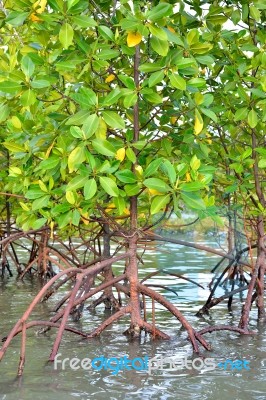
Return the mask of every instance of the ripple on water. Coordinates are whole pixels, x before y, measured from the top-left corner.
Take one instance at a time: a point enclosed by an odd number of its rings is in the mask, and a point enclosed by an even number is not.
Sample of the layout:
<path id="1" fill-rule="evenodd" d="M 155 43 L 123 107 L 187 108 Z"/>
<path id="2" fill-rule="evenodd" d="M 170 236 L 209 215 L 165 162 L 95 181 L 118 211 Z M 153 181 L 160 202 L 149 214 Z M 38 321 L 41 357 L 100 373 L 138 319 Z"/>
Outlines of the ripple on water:
<path id="1" fill-rule="evenodd" d="M 39 397 L 43 400 L 94 399 L 98 400 L 105 399 L 117 400 L 146 399 L 208 400 L 212 399 L 233 400 L 266 400 L 266 340 L 263 327 L 257 327 L 256 312 L 251 312 L 251 325 L 255 330 L 259 329 L 259 334 L 255 336 L 241 336 L 227 332 L 214 332 L 204 336 L 213 346 L 213 352 L 203 352 L 203 356 L 215 358 L 217 362 L 228 359 L 245 359 L 250 361 L 250 371 L 236 371 L 217 369 L 210 371 L 200 371 L 183 369 L 176 371 L 154 371 L 150 376 L 147 372 L 121 371 L 117 376 L 108 371 L 60 370 L 55 370 L 53 364 L 47 362 L 56 332 L 51 330 L 44 336 L 35 336 L 34 329 L 28 332 L 27 359 L 23 380 L 15 380 L 20 344 L 19 336 L 15 339 L 1 364 L 0 385 L 0 400 L 34 400 Z M 203 254 L 194 249 L 185 249 L 181 246 L 168 244 L 147 252 L 144 265 L 140 270 L 141 278 L 159 269 L 184 275 L 203 285 L 206 289 L 200 288 L 184 280 L 162 273 L 151 278 L 144 283 L 163 285 L 176 291 L 178 296 L 166 289 L 155 288 L 162 294 L 174 303 L 184 314 L 196 329 L 200 329 L 217 321 L 224 324 L 237 324 L 241 307 L 241 303 L 234 303 L 232 313 L 228 313 L 224 304 L 220 305 L 203 319 L 196 318 L 195 313 L 201 308 L 209 293 L 207 286 L 212 277 L 211 270 L 220 258 Z M 64 337 L 60 350 L 62 357 L 92 358 L 101 356 L 110 357 L 127 356 L 131 359 L 147 355 L 151 358 L 161 354 L 164 357 L 192 358 L 192 351 L 185 331 L 181 329 L 180 323 L 161 306 L 156 304 L 156 323 L 163 330 L 169 332 L 171 341 L 151 341 L 149 337 L 144 337 L 139 341 L 130 341 L 123 333 L 128 326 L 128 320 L 124 318 L 105 331 L 100 338 L 84 341 L 68 333 Z M 30 282 L 16 283 L 14 279 L 9 279 L 6 283 L 0 282 L 0 330 L 1 336 L 5 335 L 28 305 L 36 292 L 36 287 Z M 103 312 L 103 308 L 99 308 L 94 312 L 85 311 L 82 320 L 77 324 L 69 323 L 87 332 L 96 327 L 109 314 Z M 49 318 L 52 306 L 60 299 L 61 294 L 57 293 L 50 303 L 38 306 L 35 311 L 33 317 Z M 207 242 L 198 242 L 218 249 L 217 242 L 212 238 Z M 116 263 L 115 270 L 122 272 L 123 262 Z M 151 303 L 147 302 L 147 311 L 150 319 L 151 313 Z M 218 293 L 224 293 L 221 288 Z"/>

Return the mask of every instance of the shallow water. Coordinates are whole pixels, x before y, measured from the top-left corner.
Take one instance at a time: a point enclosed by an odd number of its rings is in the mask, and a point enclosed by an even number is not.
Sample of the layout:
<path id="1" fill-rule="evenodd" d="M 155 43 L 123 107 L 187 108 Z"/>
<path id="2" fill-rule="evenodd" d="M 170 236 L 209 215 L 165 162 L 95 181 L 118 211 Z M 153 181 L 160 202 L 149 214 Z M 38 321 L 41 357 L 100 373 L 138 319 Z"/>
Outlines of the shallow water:
<path id="1" fill-rule="evenodd" d="M 213 346 L 212 352 L 203 351 L 203 356 L 214 358 L 216 363 L 232 360 L 248 360 L 250 369 L 232 370 L 229 362 L 226 371 L 219 366 L 212 370 L 179 368 L 178 370 L 163 370 L 149 371 L 123 370 L 116 374 L 109 370 L 72 370 L 67 363 L 65 369 L 59 368 L 55 370 L 54 365 L 47 362 L 56 333 L 53 329 L 44 335 L 37 335 L 35 327 L 28 331 L 25 371 L 22 378 L 16 378 L 20 344 L 20 336 L 16 337 L 13 341 L 0 365 L 0 400 L 36 400 L 100 399 L 161 399 L 210 400 L 208 399 L 266 400 L 266 345 L 265 328 L 257 326 L 255 310 L 251 314 L 251 328 L 259 333 L 251 336 L 243 336 L 230 332 L 215 332 L 204 336 Z M 203 305 L 209 294 L 208 284 L 212 277 L 211 270 L 219 258 L 199 251 L 171 244 L 166 244 L 150 250 L 144 256 L 145 262 L 140 271 L 141 277 L 157 270 L 162 269 L 184 275 L 203 285 L 204 289 L 198 287 L 187 281 L 164 274 L 157 275 L 146 282 L 155 285 L 164 285 L 176 291 L 179 295 L 161 288 L 154 288 L 174 303 L 184 314 L 197 330 L 209 324 L 237 324 L 241 307 L 239 296 L 234 297 L 233 312 L 227 313 L 226 304 L 220 304 L 204 319 L 195 317 L 195 313 Z M 124 318 L 105 331 L 100 338 L 85 341 L 70 333 L 65 334 L 60 349 L 61 359 L 66 357 L 83 359 L 103 356 L 109 358 L 126 356 L 130 359 L 156 356 L 194 359 L 191 346 L 187 339 L 187 334 L 181 329 L 179 322 L 160 306 L 156 304 L 156 325 L 172 337 L 169 341 L 152 340 L 143 336 L 140 341 L 130 341 L 123 333 L 128 325 L 128 320 Z M 15 277 L 0 282 L 0 338 L 7 334 L 37 292 L 36 284 L 26 279 L 24 283 L 16 281 Z M 93 313 L 86 311 L 80 322 L 72 325 L 87 332 L 99 324 L 108 314 L 100 307 Z M 32 315 L 32 319 L 45 319 L 50 318 L 52 306 L 59 298 L 58 293 L 53 300 L 38 306 Z M 215 237 L 197 237 L 197 242 L 220 248 Z M 224 290 L 220 287 L 217 294 L 222 294 Z M 123 268 L 117 265 L 116 270 Z"/>

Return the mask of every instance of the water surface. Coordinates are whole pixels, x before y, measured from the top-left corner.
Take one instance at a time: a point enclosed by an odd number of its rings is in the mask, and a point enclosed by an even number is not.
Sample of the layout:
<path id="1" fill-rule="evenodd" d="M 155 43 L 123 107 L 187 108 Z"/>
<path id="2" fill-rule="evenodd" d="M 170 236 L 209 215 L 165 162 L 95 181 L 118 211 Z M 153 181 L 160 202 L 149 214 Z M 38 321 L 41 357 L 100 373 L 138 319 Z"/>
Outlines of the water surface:
<path id="1" fill-rule="evenodd" d="M 176 371 L 158 370 L 149 375 L 146 371 L 120 371 L 116 376 L 109 370 L 93 371 L 79 370 L 74 371 L 69 368 L 55 370 L 53 364 L 47 362 L 56 332 L 52 330 L 43 335 L 37 335 L 34 327 L 28 333 L 25 371 L 22 378 L 16 378 L 17 365 L 19 357 L 20 337 L 16 337 L 13 341 L 0 365 L 0 400 L 47 400 L 128 399 L 163 399 L 207 400 L 216 398 L 226 400 L 266 400 L 266 359 L 266 342 L 264 326 L 257 327 L 256 314 L 253 310 L 251 316 L 251 327 L 259 333 L 253 336 L 243 336 L 230 332 L 218 332 L 204 335 L 211 343 L 213 348 L 211 352 L 202 351 L 203 356 L 211 357 L 220 362 L 230 359 L 249 360 L 250 370 L 234 370 L 217 368 L 213 371 L 180 369 Z M 184 275 L 201 284 L 204 288 L 200 288 L 187 281 L 164 274 L 157 275 L 146 282 L 155 285 L 163 285 L 176 291 L 178 295 L 161 287 L 155 289 L 174 303 L 184 314 L 197 330 L 209 324 L 237 324 L 241 307 L 241 298 L 236 295 L 232 312 L 228 312 L 224 303 L 219 305 L 211 311 L 209 316 L 199 319 L 195 315 L 209 295 L 208 284 L 212 277 L 211 270 L 220 258 L 199 251 L 171 244 L 159 246 L 151 249 L 144 255 L 145 265 L 140 268 L 140 276 L 162 269 Z M 182 358 L 186 356 L 190 361 L 194 356 L 186 333 L 180 326 L 179 322 L 161 306 L 156 304 L 156 325 L 172 337 L 169 341 L 152 340 L 144 336 L 138 341 L 130 341 L 123 333 L 128 326 L 128 319 L 124 318 L 107 329 L 99 338 L 85 341 L 70 333 L 65 333 L 60 350 L 63 358 L 67 357 L 71 358 L 118 357 L 127 356 L 131 359 L 147 356 L 151 358 L 157 355 Z M 26 280 L 21 282 L 12 277 L 0 282 L 0 337 L 6 335 L 33 298 L 37 291 L 36 281 Z M 100 307 L 93 313 L 86 311 L 80 322 L 72 325 L 87 332 L 97 326 L 109 314 Z M 52 315 L 51 308 L 60 297 L 58 293 L 51 301 L 38 305 L 33 314 L 31 319 L 47 319 Z M 196 242 L 219 248 L 217 238 L 211 236 L 206 239 L 198 237 Z M 222 294 L 224 289 L 219 287 L 218 294 Z M 121 266 L 117 265 L 116 270 L 122 270 Z M 148 304 L 149 311 L 152 305 Z"/>

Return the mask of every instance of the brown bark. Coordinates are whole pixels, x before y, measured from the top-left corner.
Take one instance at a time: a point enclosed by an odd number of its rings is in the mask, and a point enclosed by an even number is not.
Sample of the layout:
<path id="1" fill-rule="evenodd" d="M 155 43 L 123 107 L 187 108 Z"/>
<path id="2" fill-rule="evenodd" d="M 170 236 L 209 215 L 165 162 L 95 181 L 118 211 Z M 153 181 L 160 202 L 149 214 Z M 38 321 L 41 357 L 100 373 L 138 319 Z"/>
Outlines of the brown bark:
<path id="1" fill-rule="evenodd" d="M 196 334 L 195 330 L 193 328 L 187 320 L 177 308 L 172 304 L 166 300 L 163 296 L 158 293 L 157 293 L 145 286 L 139 283 L 138 288 L 139 292 L 140 292 L 152 298 L 161 304 L 173 314 L 187 331 L 194 350 L 197 353 L 199 353 L 199 349 L 198 345 L 197 340 L 203 345 L 205 349 L 209 350 L 211 349 L 210 345 L 206 342 L 204 338 L 202 338 L 198 332 L 196 336 Z M 199 339 L 200 336 L 200 341 Z"/>

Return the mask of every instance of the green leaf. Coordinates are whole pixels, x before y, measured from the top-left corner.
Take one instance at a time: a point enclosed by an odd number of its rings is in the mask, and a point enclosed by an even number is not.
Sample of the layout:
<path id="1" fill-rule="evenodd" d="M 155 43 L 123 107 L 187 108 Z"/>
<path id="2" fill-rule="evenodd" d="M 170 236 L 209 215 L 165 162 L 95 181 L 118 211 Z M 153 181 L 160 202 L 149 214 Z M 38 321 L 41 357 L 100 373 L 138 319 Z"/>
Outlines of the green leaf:
<path id="1" fill-rule="evenodd" d="M 82 15 L 78 16 L 72 16 L 72 19 L 73 23 L 82 28 L 92 27 L 97 26 L 97 22 L 91 17 L 85 15 Z"/>
<path id="2" fill-rule="evenodd" d="M 28 17 L 29 13 L 30 12 L 23 12 L 23 13 L 19 11 L 11 11 L 6 18 L 5 21 L 9 24 L 15 27 L 17 27 L 23 24 L 26 18 Z"/>
<path id="3" fill-rule="evenodd" d="M 182 183 L 180 186 L 181 191 L 184 192 L 192 192 L 199 191 L 199 190 L 204 188 L 205 186 L 205 184 L 201 182 L 190 182 L 186 183 Z"/>
<path id="4" fill-rule="evenodd" d="M 71 126 L 70 129 L 70 134 L 74 137 L 80 139 L 84 139 L 84 133 L 82 129 L 77 126 Z"/>
<path id="5" fill-rule="evenodd" d="M 216 114 L 211 110 L 206 108 L 200 107 L 201 112 L 207 116 L 215 122 L 217 123 L 218 121 Z"/>
<path id="6" fill-rule="evenodd" d="M 245 120 L 248 114 L 248 108 L 244 107 L 245 108 L 239 108 L 236 112 L 234 116 L 234 121 L 236 122 L 241 120 Z"/>
<path id="7" fill-rule="evenodd" d="M 123 30 L 128 31 L 134 31 L 139 29 L 140 26 L 141 28 L 141 24 L 140 20 L 135 17 L 130 13 L 128 13 L 127 18 L 122 18 L 120 21 L 120 25 Z"/>
<path id="8" fill-rule="evenodd" d="M 181 90 L 186 90 L 186 81 L 180 75 L 176 74 L 171 74 L 169 78 L 171 83 L 173 87 L 178 89 Z"/>
<path id="9" fill-rule="evenodd" d="M 74 226 L 79 226 L 81 216 L 78 210 L 76 208 L 73 212 L 72 216 L 72 220 L 71 221 Z"/>
<path id="10" fill-rule="evenodd" d="M 100 139 L 95 139 L 92 141 L 92 145 L 96 152 L 103 155 L 108 156 L 113 156 L 116 154 L 116 150 L 112 144 L 106 140 Z"/>
<path id="11" fill-rule="evenodd" d="M 244 170 L 243 165 L 240 163 L 234 162 L 236 163 L 232 163 L 229 165 L 231 169 L 233 169 L 238 173 L 242 173 Z"/>
<path id="12" fill-rule="evenodd" d="M 163 99 L 158 93 L 151 89 L 145 89 L 145 88 L 141 90 L 141 93 L 145 99 L 151 103 L 155 104 L 159 104 L 163 102 Z"/>
<path id="13" fill-rule="evenodd" d="M 199 39 L 199 33 L 197 29 L 192 29 L 188 32 L 187 37 L 187 41 L 190 47 L 191 47 L 192 44 L 197 43 L 198 43 Z"/>
<path id="14" fill-rule="evenodd" d="M 32 205 L 32 209 L 33 211 L 36 210 L 41 209 L 47 206 L 49 202 L 50 198 L 50 195 L 46 195 L 44 196 L 39 198 L 33 201 Z"/>
<path id="15" fill-rule="evenodd" d="M 124 189 L 126 193 L 129 197 L 137 195 L 140 191 L 140 187 L 136 184 L 129 184 L 124 186 Z"/>
<path id="16" fill-rule="evenodd" d="M 96 194 L 97 190 L 97 186 L 96 182 L 94 178 L 92 178 L 85 183 L 84 188 L 84 196 L 86 200 L 90 200 Z"/>
<path id="17" fill-rule="evenodd" d="M 47 170 L 55 168 L 61 161 L 61 160 L 57 155 L 53 155 L 47 159 L 41 161 L 39 165 L 39 169 L 40 168 L 44 170 Z"/>
<path id="18" fill-rule="evenodd" d="M 261 14 L 258 8 L 257 9 L 254 5 L 250 5 L 249 10 L 250 8 L 250 13 L 253 19 L 255 19 L 256 22 L 260 22 L 261 18 Z"/>
<path id="19" fill-rule="evenodd" d="M 2 143 L 4 147 L 8 149 L 10 151 L 14 153 L 25 152 L 25 151 L 24 147 L 18 144 L 13 143 L 9 142 L 4 142 Z"/>
<path id="20" fill-rule="evenodd" d="M 8 117 L 10 113 L 10 109 L 7 104 L 1 104 L 0 107 L 0 123 L 6 120 Z"/>
<path id="21" fill-rule="evenodd" d="M 69 212 L 62 214 L 57 217 L 58 224 L 60 229 L 64 228 L 67 225 L 71 222 L 72 216 L 72 210 L 69 211 Z"/>
<path id="22" fill-rule="evenodd" d="M 191 160 L 190 162 L 190 166 L 193 171 L 197 171 L 199 168 L 201 164 L 201 161 L 196 157 L 198 156 L 194 155 Z"/>
<path id="23" fill-rule="evenodd" d="M 168 41 L 158 39 L 157 37 L 153 36 L 152 35 L 151 42 L 151 46 L 154 51 L 163 57 L 167 55 L 169 50 L 169 45 Z"/>
<path id="24" fill-rule="evenodd" d="M 82 125 L 86 120 L 89 116 L 90 114 L 89 112 L 84 110 L 81 110 L 76 113 L 76 114 L 72 116 L 66 121 L 66 125 Z"/>
<path id="25" fill-rule="evenodd" d="M 125 108 L 129 108 L 135 105 L 138 99 L 138 97 L 136 93 L 134 92 L 130 92 L 132 93 L 128 94 L 125 96 L 123 101 L 124 105 Z"/>
<path id="26" fill-rule="evenodd" d="M 68 158 L 68 164 L 69 172 L 71 173 L 76 170 L 78 165 L 85 161 L 86 157 L 85 158 L 84 148 L 79 146 L 72 150 Z"/>
<path id="27" fill-rule="evenodd" d="M 157 83 L 161 83 L 164 78 L 164 71 L 162 70 L 160 71 L 158 71 L 151 74 L 149 78 L 149 87 L 151 87 L 157 84 Z"/>
<path id="28" fill-rule="evenodd" d="M 159 158 L 154 160 L 153 160 L 147 167 L 144 171 L 144 177 L 146 178 L 155 173 L 156 173 L 159 167 L 163 161 L 163 158 Z"/>
<path id="29" fill-rule="evenodd" d="M 100 177 L 100 184 L 106 193 L 113 197 L 118 197 L 119 195 L 119 190 L 115 182 L 111 178 L 105 177 Z"/>
<path id="30" fill-rule="evenodd" d="M 26 90 L 20 98 L 20 101 L 21 103 L 24 107 L 33 105 L 34 104 L 36 100 L 36 96 L 32 89 L 28 89 L 30 90 Z"/>
<path id="31" fill-rule="evenodd" d="M 21 62 L 21 68 L 27 78 L 30 78 L 33 74 L 35 69 L 35 65 L 29 56 L 23 56 Z"/>
<path id="32" fill-rule="evenodd" d="M 67 10 L 71 9 L 73 7 L 81 1 L 79 0 L 67 0 Z"/>
<path id="33" fill-rule="evenodd" d="M 158 178 L 147 178 L 149 179 L 145 179 L 143 183 L 147 188 L 156 190 L 159 192 L 163 193 L 171 191 L 171 189 L 169 185 L 168 185 L 162 180 Z"/>
<path id="34" fill-rule="evenodd" d="M 215 61 L 213 57 L 211 56 L 205 55 L 203 56 L 197 56 L 196 59 L 198 63 L 199 61 L 199 63 L 204 65 L 211 66 Z"/>
<path id="35" fill-rule="evenodd" d="M 124 169 L 126 170 L 119 171 L 115 173 L 115 175 L 121 182 L 130 184 L 131 183 L 135 183 L 137 181 L 136 177 L 132 171 L 128 169 Z"/>
<path id="36" fill-rule="evenodd" d="M 131 91 L 135 91 L 135 85 L 134 81 L 132 77 L 121 74 L 119 74 L 118 77 L 123 83 L 126 87 L 127 88 L 131 90 Z M 122 89 L 123 93 L 125 92 L 125 89 Z"/>
<path id="37" fill-rule="evenodd" d="M 231 15 L 231 19 L 235 26 L 236 25 L 238 24 L 238 23 L 241 19 L 241 14 L 239 10 L 234 10 Z"/>
<path id="38" fill-rule="evenodd" d="M 114 41 L 114 34 L 109 27 L 108 27 L 104 25 L 100 25 L 98 28 L 99 33 L 103 38 L 107 40 Z"/>
<path id="39" fill-rule="evenodd" d="M 206 208 L 206 206 L 204 202 L 198 195 L 190 193 L 181 193 L 181 197 L 183 200 L 186 206 L 187 206 L 192 209 L 201 210 L 205 210 Z"/>
<path id="40" fill-rule="evenodd" d="M 180 58 L 176 60 L 175 59 L 175 64 L 179 69 L 183 69 L 186 68 L 191 67 L 191 66 L 196 64 L 195 60 L 191 58 Z"/>
<path id="41" fill-rule="evenodd" d="M 124 208 L 125 210 L 126 205 L 125 201 L 123 197 L 119 196 L 119 197 L 114 198 L 114 200 L 113 200 L 116 207 L 118 211 L 118 214 L 121 215 L 124 213 Z"/>
<path id="42" fill-rule="evenodd" d="M 64 48 L 67 49 L 73 43 L 74 31 L 71 25 L 67 23 L 64 23 L 61 28 L 59 34 L 59 39 Z"/>
<path id="43" fill-rule="evenodd" d="M 133 150 L 130 147 L 126 149 L 126 155 L 129 160 L 133 163 L 137 162 L 136 161 L 136 156 Z"/>
<path id="44" fill-rule="evenodd" d="M 205 79 L 201 78 L 193 78 L 191 79 L 186 83 L 190 86 L 198 88 L 201 88 L 206 86 L 206 83 Z"/>
<path id="45" fill-rule="evenodd" d="M 141 64 L 139 68 L 140 71 L 143 72 L 147 73 L 157 71 L 162 69 L 162 65 L 158 63 L 143 63 L 145 64 Z"/>
<path id="46" fill-rule="evenodd" d="M 258 167 L 261 168 L 266 168 L 266 159 L 261 159 L 258 163 Z"/>
<path id="47" fill-rule="evenodd" d="M 48 195 L 44 192 L 38 187 L 31 189 L 26 192 L 25 197 L 28 199 L 33 200 L 47 196 Z"/>
<path id="48" fill-rule="evenodd" d="M 103 105 L 104 107 L 109 106 L 115 104 L 123 94 L 120 89 L 117 88 L 113 90 L 104 98 Z"/>
<path id="49" fill-rule="evenodd" d="M 169 160 L 165 160 L 161 167 L 163 170 L 164 168 L 166 172 L 172 185 L 174 185 L 176 181 L 176 172 L 174 167 L 170 161 Z"/>
<path id="50" fill-rule="evenodd" d="M 66 191 L 66 195 L 65 193 L 66 199 L 68 202 L 69 203 L 73 205 L 75 204 L 76 200 L 76 199 L 75 195 L 73 191 Z"/>
<path id="51" fill-rule="evenodd" d="M 167 33 L 161 28 L 154 25 L 149 24 L 148 27 L 150 31 L 150 33 L 161 40 L 167 41 L 168 39 Z"/>
<path id="52" fill-rule="evenodd" d="M 260 155 L 265 156 L 266 159 L 266 148 L 260 147 L 259 147 L 255 149 L 257 153 L 262 154 Z"/>
<path id="53" fill-rule="evenodd" d="M 89 139 L 97 130 L 99 126 L 99 116 L 98 118 L 97 114 L 93 114 L 88 117 L 85 120 L 82 128 L 84 132 L 87 139 Z"/>
<path id="54" fill-rule="evenodd" d="M 22 174 L 22 172 L 20 168 L 14 166 L 10 166 L 9 169 L 9 176 L 17 177 Z"/>
<path id="55" fill-rule="evenodd" d="M 147 11 L 146 16 L 148 20 L 152 21 L 156 21 L 164 17 L 171 15 L 173 11 L 172 6 L 171 4 L 166 3 L 162 2 L 164 3 L 160 3 L 156 6 L 151 8 L 151 10 Z"/>
<path id="56" fill-rule="evenodd" d="M 214 25 L 223 25 L 228 19 L 229 18 L 225 15 L 219 14 L 215 14 L 213 15 L 209 14 L 206 19 L 207 21 Z"/>
<path id="57" fill-rule="evenodd" d="M 75 93 L 70 96 L 73 99 L 80 105 L 82 109 L 86 110 L 86 112 L 97 104 L 97 97 L 96 93 L 92 90 L 88 88 L 82 87 L 79 91 L 78 93 Z"/>
<path id="58" fill-rule="evenodd" d="M 249 148 L 247 149 L 242 153 L 240 158 L 242 159 L 240 160 L 245 160 L 247 158 L 251 156 L 252 152 L 252 148 Z"/>
<path id="59" fill-rule="evenodd" d="M 258 123 L 258 117 L 256 112 L 253 108 L 248 114 L 248 123 L 249 125 L 252 129 L 256 127 Z"/>
<path id="60" fill-rule="evenodd" d="M 98 59 L 103 60 L 111 60 L 120 56 L 120 52 L 117 50 L 115 50 L 111 48 L 109 49 L 105 49 L 101 51 L 101 52 L 97 54 Z"/>
<path id="61" fill-rule="evenodd" d="M 32 229 L 37 229 L 35 230 L 39 229 L 45 225 L 47 221 L 47 218 L 40 218 L 36 220 L 35 220 L 33 224 L 32 222 Z"/>
<path id="62" fill-rule="evenodd" d="M 153 215 L 157 213 L 163 209 L 164 209 L 167 204 L 168 204 L 170 200 L 170 196 L 169 194 L 167 195 L 160 196 L 156 196 L 152 199 L 151 206 L 151 215 Z"/>
<path id="63" fill-rule="evenodd" d="M 70 207 L 69 203 L 64 202 L 63 204 L 59 204 L 52 208 L 52 211 L 53 215 L 62 214 L 70 210 L 71 209 L 71 205 Z"/>
<path id="64" fill-rule="evenodd" d="M 35 79 L 30 82 L 31 87 L 35 89 L 40 89 L 48 87 L 51 85 L 51 82 L 47 81 L 49 80 L 41 79 Z"/>
<path id="65" fill-rule="evenodd" d="M 85 186 L 83 185 L 87 184 L 86 183 L 88 179 L 85 175 L 85 177 L 83 176 L 78 175 L 71 180 L 70 181 L 67 185 L 66 190 L 69 191 L 73 191 L 78 189 Z"/>
<path id="66" fill-rule="evenodd" d="M 102 116 L 107 125 L 108 125 L 112 128 L 116 129 L 125 129 L 125 123 L 123 119 L 115 112 L 111 111 L 103 111 L 102 114 Z"/>
<path id="67" fill-rule="evenodd" d="M 9 81 L 3 81 L 1 82 L 0 83 L 0 92 L 8 93 L 13 94 L 14 94 L 21 90 L 22 88 L 20 83 L 19 82 Z"/>

